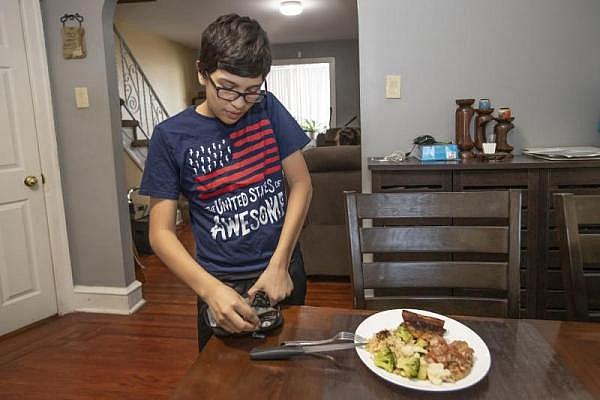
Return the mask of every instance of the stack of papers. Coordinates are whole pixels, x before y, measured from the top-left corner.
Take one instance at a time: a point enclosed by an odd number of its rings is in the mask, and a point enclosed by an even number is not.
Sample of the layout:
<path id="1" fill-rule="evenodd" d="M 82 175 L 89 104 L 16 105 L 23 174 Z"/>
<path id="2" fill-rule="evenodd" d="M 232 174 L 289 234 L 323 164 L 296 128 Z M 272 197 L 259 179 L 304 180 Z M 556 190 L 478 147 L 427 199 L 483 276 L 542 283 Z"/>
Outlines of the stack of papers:
<path id="1" fill-rule="evenodd" d="M 539 158 L 550 160 L 581 160 L 600 159 L 600 147 L 592 146 L 575 146 L 571 147 L 556 147 L 534 148 L 527 148 L 523 150 L 523 154 Z"/>

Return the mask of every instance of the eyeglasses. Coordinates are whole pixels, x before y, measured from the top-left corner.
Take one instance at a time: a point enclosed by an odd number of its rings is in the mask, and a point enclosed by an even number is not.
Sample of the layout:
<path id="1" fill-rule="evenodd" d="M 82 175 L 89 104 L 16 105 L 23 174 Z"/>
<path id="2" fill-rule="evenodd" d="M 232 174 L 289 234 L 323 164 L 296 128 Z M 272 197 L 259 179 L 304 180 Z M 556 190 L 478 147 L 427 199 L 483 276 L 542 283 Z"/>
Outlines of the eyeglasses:
<path id="1" fill-rule="evenodd" d="M 207 72 L 206 75 L 211 84 L 215 87 L 217 96 L 218 98 L 229 101 L 233 101 L 237 100 L 241 95 L 247 103 L 258 103 L 262 101 L 266 95 L 266 90 L 262 90 L 254 92 L 238 92 L 238 91 L 217 86 L 213 80 Z M 265 85 L 265 89 L 266 89 L 266 81 L 264 81 Z"/>

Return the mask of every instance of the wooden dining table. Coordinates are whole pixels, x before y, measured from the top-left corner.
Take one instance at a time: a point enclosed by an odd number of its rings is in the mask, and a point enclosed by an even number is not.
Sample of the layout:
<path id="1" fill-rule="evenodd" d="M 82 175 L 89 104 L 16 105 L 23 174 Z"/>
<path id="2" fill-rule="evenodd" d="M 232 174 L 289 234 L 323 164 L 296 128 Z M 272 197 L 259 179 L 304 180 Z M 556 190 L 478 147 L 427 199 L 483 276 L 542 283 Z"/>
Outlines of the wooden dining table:
<path id="1" fill-rule="evenodd" d="M 320 357 L 301 355 L 288 360 L 262 361 L 250 360 L 249 351 L 256 347 L 278 346 L 283 341 L 329 338 L 339 331 L 352 331 L 374 311 L 298 306 L 283 309 L 284 325 L 261 340 L 248 336 L 236 337 L 213 337 L 179 383 L 173 395 L 172 399 L 234 399 L 253 400 L 282 399 L 286 400 L 305 399 L 378 399 L 545 399 L 585 399 L 600 398 L 600 323 L 519 319 L 499 319 L 456 316 L 452 317 L 475 331 L 485 342 L 491 354 L 491 366 L 486 377 L 473 386 L 458 391 L 438 393 L 416 391 L 383 380 L 364 365 L 354 349 L 332 352 Z"/>

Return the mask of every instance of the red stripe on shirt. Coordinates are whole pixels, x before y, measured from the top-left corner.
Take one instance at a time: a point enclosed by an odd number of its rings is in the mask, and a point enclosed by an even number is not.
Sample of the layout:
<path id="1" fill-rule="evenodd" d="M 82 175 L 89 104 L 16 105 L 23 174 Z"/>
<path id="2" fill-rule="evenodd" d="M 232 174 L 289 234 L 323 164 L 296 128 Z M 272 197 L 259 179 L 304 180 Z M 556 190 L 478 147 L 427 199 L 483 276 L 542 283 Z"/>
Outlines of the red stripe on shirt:
<path id="1" fill-rule="evenodd" d="M 208 180 L 213 179 L 228 172 L 236 170 L 259 160 L 267 155 L 278 151 L 278 147 L 275 147 L 264 150 L 264 151 L 246 159 L 237 162 L 216 170 L 208 174 L 196 177 L 193 179 L 197 182 L 202 182 Z"/>
<path id="2" fill-rule="evenodd" d="M 267 118 L 257 122 L 253 124 L 249 125 L 242 129 L 231 133 L 229 135 L 230 139 L 235 139 L 249 132 L 260 128 L 270 124 L 270 122 Z"/>
<path id="3" fill-rule="evenodd" d="M 253 166 L 231 175 L 229 175 L 205 184 L 196 186 L 196 190 L 201 191 L 208 191 L 220 186 L 234 182 L 255 172 L 261 169 L 264 169 L 269 164 L 279 161 L 279 155 L 274 156 L 266 159 L 261 163 Z"/>
<path id="4" fill-rule="evenodd" d="M 269 128 L 259 132 L 243 138 L 235 142 L 233 142 L 233 146 L 236 147 L 240 147 L 245 144 L 251 142 L 256 141 L 268 135 L 273 133 L 273 130 Z"/>
<path id="5" fill-rule="evenodd" d="M 250 185 L 262 181 L 266 176 L 281 170 L 281 166 L 282 165 L 278 164 L 265 170 L 263 173 L 255 175 L 243 181 L 240 181 L 222 188 L 213 192 L 202 194 L 198 196 L 202 200 L 207 200 L 218 196 L 224 193 L 227 193 L 240 188 L 249 186 Z"/>
<path id="6" fill-rule="evenodd" d="M 233 159 L 236 159 L 241 158 L 247 154 L 253 151 L 257 150 L 275 142 L 275 138 L 271 137 L 270 137 L 245 149 L 238 152 L 234 152 L 233 155 Z"/>

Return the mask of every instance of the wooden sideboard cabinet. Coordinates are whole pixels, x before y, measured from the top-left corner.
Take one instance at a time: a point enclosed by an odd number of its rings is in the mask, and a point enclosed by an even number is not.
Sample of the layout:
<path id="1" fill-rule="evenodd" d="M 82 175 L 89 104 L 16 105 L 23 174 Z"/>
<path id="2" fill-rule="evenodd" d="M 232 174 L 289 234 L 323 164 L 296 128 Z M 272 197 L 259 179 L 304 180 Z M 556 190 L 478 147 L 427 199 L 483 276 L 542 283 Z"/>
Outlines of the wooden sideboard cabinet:
<path id="1" fill-rule="evenodd" d="M 410 159 L 401 163 L 397 163 L 369 157 L 368 164 L 372 180 L 372 192 L 405 192 L 502 190 L 517 189 L 522 192 L 521 261 L 521 316 L 529 318 L 566 319 L 566 309 L 560 264 L 559 240 L 552 194 L 562 192 L 581 194 L 600 194 L 600 161 L 546 161 L 523 156 L 517 156 L 505 161 L 485 162 L 473 160 L 465 161 L 424 163 Z"/>

